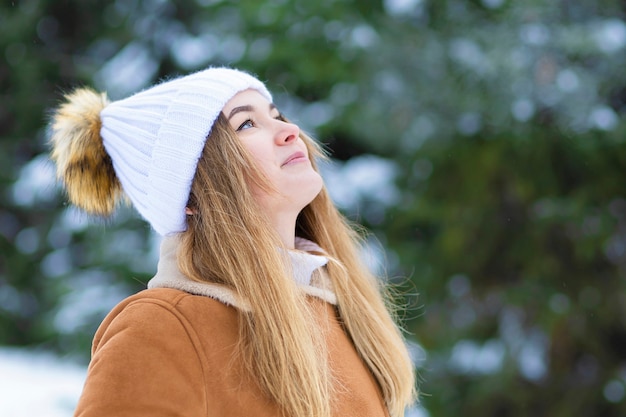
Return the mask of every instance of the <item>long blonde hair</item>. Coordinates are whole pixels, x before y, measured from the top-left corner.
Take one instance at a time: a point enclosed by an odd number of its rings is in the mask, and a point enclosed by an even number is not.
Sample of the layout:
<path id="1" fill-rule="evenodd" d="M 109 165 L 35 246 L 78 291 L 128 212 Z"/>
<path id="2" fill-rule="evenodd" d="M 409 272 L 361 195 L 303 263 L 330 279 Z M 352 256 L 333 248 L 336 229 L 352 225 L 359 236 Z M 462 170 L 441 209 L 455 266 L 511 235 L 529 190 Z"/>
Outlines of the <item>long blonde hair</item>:
<path id="1" fill-rule="evenodd" d="M 249 190 L 251 182 L 266 189 L 271 188 L 224 117 L 220 114 L 207 141 L 198 165 L 188 205 L 196 212 L 188 217 L 188 230 L 182 233 L 179 266 L 186 275 L 200 281 L 218 282 L 229 286 L 250 303 L 251 313 L 241 312 L 240 339 L 240 352 L 244 365 L 255 378 L 265 393 L 279 404 L 285 416 L 300 417 L 330 417 L 334 384 L 323 340 L 311 327 L 317 325 L 313 313 L 286 268 L 278 236 L 268 225 Z M 415 385 L 413 369 L 403 338 L 382 295 L 378 280 L 364 267 L 358 256 L 360 238 L 334 206 L 325 188 L 298 216 L 296 234 L 319 244 L 332 260 L 326 267 L 338 300 L 338 314 L 357 351 L 378 383 L 391 417 L 402 417 L 406 406 L 415 399 Z M 312 139 L 301 133 L 312 158 L 324 156 L 321 149 Z"/>

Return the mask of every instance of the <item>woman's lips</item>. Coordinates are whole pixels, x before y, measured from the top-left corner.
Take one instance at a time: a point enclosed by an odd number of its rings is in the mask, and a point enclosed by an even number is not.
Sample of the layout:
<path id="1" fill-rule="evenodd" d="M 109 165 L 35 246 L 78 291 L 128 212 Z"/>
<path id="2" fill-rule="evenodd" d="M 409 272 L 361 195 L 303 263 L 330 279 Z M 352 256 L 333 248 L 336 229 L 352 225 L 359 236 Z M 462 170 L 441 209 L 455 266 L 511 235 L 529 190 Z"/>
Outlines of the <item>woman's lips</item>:
<path id="1" fill-rule="evenodd" d="M 301 162 L 306 161 L 308 161 L 308 159 L 304 152 L 299 151 L 292 154 L 283 162 L 281 166 L 283 166 Z"/>

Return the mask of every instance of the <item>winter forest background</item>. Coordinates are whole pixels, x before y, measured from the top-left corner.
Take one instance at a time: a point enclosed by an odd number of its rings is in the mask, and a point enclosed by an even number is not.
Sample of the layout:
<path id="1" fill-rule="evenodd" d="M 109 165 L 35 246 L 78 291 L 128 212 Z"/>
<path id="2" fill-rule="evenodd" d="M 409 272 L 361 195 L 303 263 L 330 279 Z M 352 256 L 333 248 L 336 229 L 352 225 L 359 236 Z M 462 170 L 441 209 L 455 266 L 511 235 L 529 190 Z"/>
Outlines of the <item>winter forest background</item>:
<path id="1" fill-rule="evenodd" d="M 155 269 L 158 241 L 130 209 L 123 209 L 113 220 L 95 221 L 69 207 L 54 181 L 54 171 L 46 156 L 46 116 L 65 90 L 84 83 L 107 91 L 112 99 L 121 98 L 166 76 L 186 73 L 211 65 L 230 64 L 256 73 L 272 89 L 280 109 L 330 148 L 332 160 L 323 170 L 333 198 L 350 218 L 364 224 L 373 235 L 363 258 L 398 286 L 423 394 L 421 414 L 431 416 L 566 417 L 626 416 L 626 3 L 622 0 L 241 0 L 237 1 L 93 0 L 15 0 L 0 3 L 0 321 L 0 347 L 55 354 L 60 363 L 86 364 L 92 335 L 103 316 L 125 296 L 143 288 Z M 0 386 L 16 386 L 9 376 L 6 359 L 0 369 Z M 24 390 L 40 380 L 25 377 Z"/>

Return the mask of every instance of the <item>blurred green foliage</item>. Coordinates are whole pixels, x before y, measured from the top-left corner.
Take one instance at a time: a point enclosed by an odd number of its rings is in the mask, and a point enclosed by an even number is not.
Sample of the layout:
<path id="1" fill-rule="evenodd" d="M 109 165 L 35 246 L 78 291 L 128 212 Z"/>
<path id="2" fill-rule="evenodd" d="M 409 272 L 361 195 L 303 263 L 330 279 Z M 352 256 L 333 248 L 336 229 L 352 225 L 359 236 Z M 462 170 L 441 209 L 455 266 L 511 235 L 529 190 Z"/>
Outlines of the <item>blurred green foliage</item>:
<path id="1" fill-rule="evenodd" d="M 38 346 L 87 357 L 91 336 L 102 317 L 121 297 L 143 288 L 156 267 L 157 240 L 131 210 L 123 208 L 114 220 L 94 221 L 68 207 L 54 183 L 52 168 L 46 158 L 46 114 L 65 91 L 79 84 L 95 85 L 117 99 L 165 77 L 212 65 L 231 64 L 251 71 L 267 82 L 282 110 L 329 146 L 339 167 L 384 160 L 393 167 L 393 181 L 378 187 L 361 188 L 342 207 L 348 216 L 365 224 L 385 247 L 388 276 L 411 278 L 401 284 L 406 290 L 406 323 L 411 333 L 422 383 L 424 409 L 432 416 L 469 415 L 498 416 L 622 416 L 626 414 L 626 196 L 623 171 L 626 166 L 626 5 L 621 1 L 399 0 L 277 0 L 117 1 L 23 0 L 0 4 L 0 134 L 0 344 Z M 345 187 L 350 176 L 328 176 L 329 188 Z"/>

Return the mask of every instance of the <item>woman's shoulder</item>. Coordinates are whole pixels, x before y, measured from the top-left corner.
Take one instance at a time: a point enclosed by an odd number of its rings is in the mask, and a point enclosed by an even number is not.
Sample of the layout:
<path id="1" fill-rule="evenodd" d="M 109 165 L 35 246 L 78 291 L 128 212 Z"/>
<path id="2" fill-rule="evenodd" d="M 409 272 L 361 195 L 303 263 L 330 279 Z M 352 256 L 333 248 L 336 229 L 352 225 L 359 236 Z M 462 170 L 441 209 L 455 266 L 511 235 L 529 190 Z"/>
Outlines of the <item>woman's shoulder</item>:
<path id="1" fill-rule="evenodd" d="M 215 298 L 194 294 L 180 289 L 170 288 L 150 288 L 141 291 L 122 300 L 112 309 L 107 318 L 118 316 L 130 310 L 134 310 L 134 315 L 153 315 L 160 310 L 164 313 L 187 316 L 185 315 L 199 309 L 205 311 L 209 310 L 213 311 L 233 309 L 229 305 Z"/>
<path id="2" fill-rule="evenodd" d="M 217 320 L 236 314 L 235 309 L 219 301 L 209 297 L 196 295 L 178 289 L 164 288 L 154 288 L 141 291 L 122 300 L 111 310 L 101 323 L 98 334 L 110 328 L 126 328 L 143 325 L 147 322 L 161 321 L 163 323 L 173 323 L 183 327 L 196 327 L 196 322 L 202 317 L 210 317 Z"/>
<path id="3" fill-rule="evenodd" d="M 198 341 L 198 335 L 204 332 L 208 328 L 213 328 L 213 338 L 221 333 L 228 334 L 237 328 L 238 314 L 236 309 L 210 297 L 195 295 L 178 289 L 162 288 L 144 290 L 125 299 L 112 309 L 102 322 L 95 335 L 93 349 L 114 337 L 147 340 L 158 339 L 168 335 L 178 335 L 177 338 L 190 339 L 195 345 Z"/>

